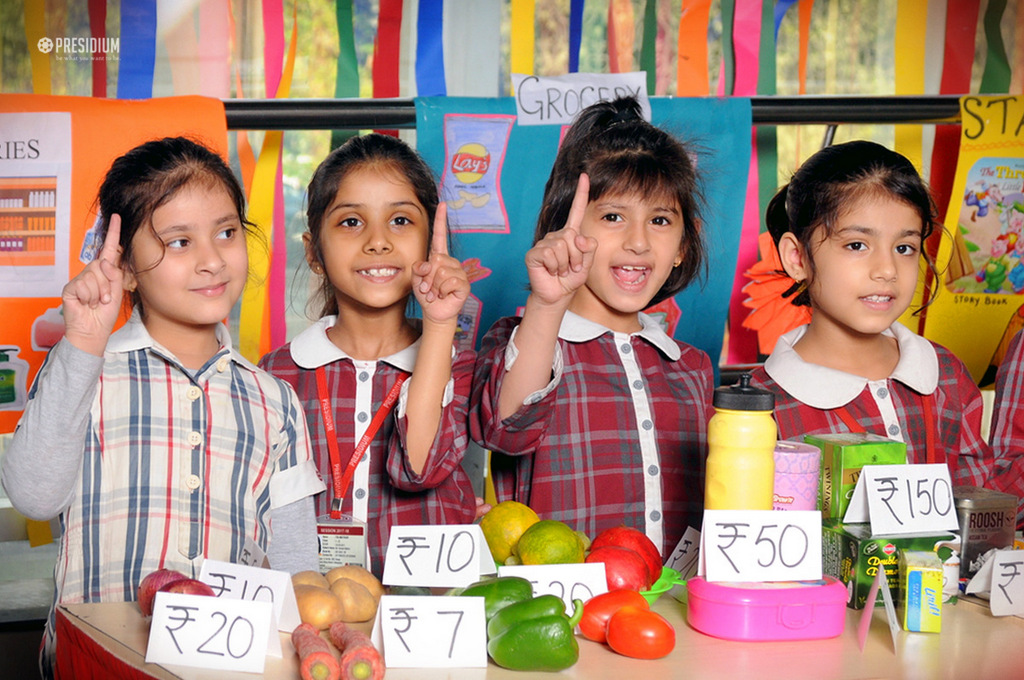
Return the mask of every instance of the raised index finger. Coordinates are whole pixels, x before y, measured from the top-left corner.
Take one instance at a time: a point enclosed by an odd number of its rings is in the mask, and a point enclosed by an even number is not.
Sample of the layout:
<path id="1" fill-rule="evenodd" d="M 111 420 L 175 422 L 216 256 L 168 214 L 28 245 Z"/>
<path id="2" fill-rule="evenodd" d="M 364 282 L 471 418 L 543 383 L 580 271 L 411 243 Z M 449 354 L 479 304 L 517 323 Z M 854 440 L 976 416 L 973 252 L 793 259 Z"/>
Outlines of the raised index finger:
<path id="1" fill-rule="evenodd" d="M 101 250 L 99 254 L 99 259 L 107 261 L 116 266 L 120 266 L 120 237 L 121 219 L 118 214 L 111 215 L 104 242 Z"/>
<path id="2" fill-rule="evenodd" d="M 586 208 L 589 201 L 589 176 L 585 173 L 581 173 L 579 178 L 568 218 L 565 226 L 573 229 L 577 231 L 582 223 Z"/>
<path id="3" fill-rule="evenodd" d="M 438 205 L 435 215 L 431 245 L 430 250 L 431 253 L 448 254 L 447 231 L 447 203 L 442 201 Z"/>

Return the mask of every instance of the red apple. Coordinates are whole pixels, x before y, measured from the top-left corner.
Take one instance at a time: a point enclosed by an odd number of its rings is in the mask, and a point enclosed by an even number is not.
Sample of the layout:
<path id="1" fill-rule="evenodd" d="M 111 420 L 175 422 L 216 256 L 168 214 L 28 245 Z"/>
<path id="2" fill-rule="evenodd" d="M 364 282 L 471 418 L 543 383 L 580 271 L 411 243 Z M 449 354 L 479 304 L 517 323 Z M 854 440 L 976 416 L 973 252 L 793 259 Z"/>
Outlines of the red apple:
<path id="1" fill-rule="evenodd" d="M 176 581 L 188 578 L 185 574 L 171 569 L 158 569 L 145 576 L 138 587 L 138 604 L 144 617 L 149 617 L 152 613 L 155 594 L 165 586 Z"/>
<path id="2" fill-rule="evenodd" d="M 184 578 L 167 584 L 161 588 L 159 592 L 177 593 L 182 594 L 212 596 L 216 595 L 215 591 L 207 584 L 199 580 L 190 578 Z"/>
<path id="3" fill-rule="evenodd" d="M 602 531 L 592 542 L 591 549 L 599 548 L 608 545 L 612 545 L 629 549 L 639 553 L 644 560 L 647 567 L 650 578 L 652 584 L 660 578 L 662 571 L 662 556 L 658 547 L 641 531 L 632 527 L 620 526 Z"/>
<path id="4" fill-rule="evenodd" d="M 650 579 L 647 565 L 639 554 L 632 550 L 616 546 L 607 545 L 592 550 L 586 558 L 585 563 L 604 562 L 606 571 L 606 577 L 609 591 L 620 590 L 628 590 L 643 591 L 648 590 L 653 582 Z"/>

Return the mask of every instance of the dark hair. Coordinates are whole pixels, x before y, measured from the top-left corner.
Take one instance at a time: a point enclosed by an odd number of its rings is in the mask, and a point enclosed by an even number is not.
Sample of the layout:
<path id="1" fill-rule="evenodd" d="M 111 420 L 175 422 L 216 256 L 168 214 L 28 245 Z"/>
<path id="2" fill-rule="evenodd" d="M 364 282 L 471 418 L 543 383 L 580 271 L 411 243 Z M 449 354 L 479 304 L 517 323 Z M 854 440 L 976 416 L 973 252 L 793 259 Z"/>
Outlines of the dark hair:
<path id="1" fill-rule="evenodd" d="M 172 199 L 181 188 L 194 183 L 205 183 L 210 186 L 221 184 L 228 193 L 237 210 L 240 221 L 247 235 L 255 234 L 254 225 L 245 217 L 245 194 L 237 179 L 223 158 L 198 141 L 182 137 L 169 137 L 143 143 L 114 160 L 99 190 L 98 199 L 104 239 L 112 215 L 117 214 L 121 217 L 120 245 L 122 249 L 122 266 L 136 273 L 132 245 L 135 234 L 146 225 L 152 230 L 152 216 L 157 209 Z M 142 300 L 138 289 L 130 292 L 129 303 L 141 310 Z"/>
<path id="2" fill-rule="evenodd" d="M 766 225 L 776 245 L 785 233 L 791 232 L 804 248 L 812 275 L 815 271 L 812 240 L 819 226 L 824 230 L 819 243 L 829 237 L 839 219 L 857 199 L 869 196 L 884 196 L 904 203 L 916 210 L 922 221 L 922 255 L 931 271 L 936 274 L 934 265 L 923 246 L 936 227 L 936 208 L 927 186 L 911 162 L 902 155 L 874 142 L 858 140 L 823 148 L 809 158 L 771 200 L 766 210 Z M 796 305 L 809 306 L 811 301 L 806 286 L 802 291 L 800 284 L 795 284 L 782 295 L 788 297 L 801 290 L 791 302 Z"/>
<path id="3" fill-rule="evenodd" d="M 592 104 L 581 112 L 564 137 L 547 183 L 535 231 L 534 243 L 549 233 L 563 228 L 567 220 L 580 174 L 585 172 L 590 178 L 589 201 L 593 202 L 610 193 L 635 193 L 647 196 L 662 195 L 677 201 L 684 224 L 681 247 L 682 263 L 673 269 L 662 287 L 650 301 L 651 306 L 673 296 L 706 271 L 706 256 L 702 220 L 700 214 L 703 199 L 690 150 L 679 140 L 643 119 L 639 102 L 633 97 Z"/>
<path id="4" fill-rule="evenodd" d="M 351 138 L 332 151 L 315 170 L 307 190 L 307 227 L 311 251 L 322 266 L 324 265 L 321 247 L 321 233 L 325 213 L 335 198 L 340 184 L 346 174 L 360 168 L 370 166 L 382 170 L 393 170 L 406 179 L 427 214 L 428 234 L 427 238 L 428 248 L 433 235 L 433 222 L 439 202 L 437 184 L 429 167 L 419 154 L 400 139 L 385 134 L 371 133 Z M 337 303 L 331 283 L 323 276 L 319 289 L 309 302 L 320 301 L 319 317 L 338 313 Z"/>

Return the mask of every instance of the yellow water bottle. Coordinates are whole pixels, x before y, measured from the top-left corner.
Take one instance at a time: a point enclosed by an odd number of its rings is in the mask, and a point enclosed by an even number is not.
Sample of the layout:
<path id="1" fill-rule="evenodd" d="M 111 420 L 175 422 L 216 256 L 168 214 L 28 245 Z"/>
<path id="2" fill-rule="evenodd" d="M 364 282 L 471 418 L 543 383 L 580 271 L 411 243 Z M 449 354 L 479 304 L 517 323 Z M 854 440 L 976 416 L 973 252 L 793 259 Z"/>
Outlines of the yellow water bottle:
<path id="1" fill-rule="evenodd" d="M 705 509 L 722 510 L 773 510 L 774 458 L 777 430 L 772 414 L 774 407 L 774 393 L 750 386 L 751 374 L 743 373 L 736 385 L 717 387 L 713 399 L 715 413 L 709 422 L 708 439 L 709 450 L 706 468 Z"/>

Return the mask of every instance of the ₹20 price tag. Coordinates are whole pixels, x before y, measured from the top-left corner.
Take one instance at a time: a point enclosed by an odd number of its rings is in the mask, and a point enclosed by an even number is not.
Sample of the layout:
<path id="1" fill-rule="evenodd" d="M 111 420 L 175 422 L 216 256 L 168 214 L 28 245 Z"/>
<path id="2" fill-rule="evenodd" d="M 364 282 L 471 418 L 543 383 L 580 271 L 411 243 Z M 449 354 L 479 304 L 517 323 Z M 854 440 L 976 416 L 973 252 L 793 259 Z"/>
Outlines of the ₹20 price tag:
<path id="1" fill-rule="evenodd" d="M 554 594 L 565 602 L 567 613 L 573 612 L 573 600 L 578 599 L 584 602 L 594 596 L 607 592 L 607 579 L 604 563 L 597 563 L 534 565 L 527 566 L 521 565 L 501 566 L 498 570 L 498 576 L 518 576 L 532 582 L 534 596 Z"/>
<path id="2" fill-rule="evenodd" d="M 371 636 L 372 641 L 383 653 L 386 665 L 392 668 L 487 667 L 485 598 L 450 596 L 401 596 L 383 595 L 380 601 Z"/>
<path id="3" fill-rule="evenodd" d="M 819 580 L 822 575 L 821 546 L 821 514 L 817 511 L 794 511 L 706 510 L 701 537 L 700 559 L 704 566 L 704 577 L 709 581 L 761 582 L 769 581 Z"/>
<path id="4" fill-rule="evenodd" d="M 268 639 L 271 632 L 277 637 L 276 630 L 272 628 L 272 606 L 269 602 L 236 600 L 208 596 L 158 592 L 156 596 L 145 662 L 255 673 L 262 673 L 265 665 Z"/>
<path id="5" fill-rule="evenodd" d="M 497 568 L 478 524 L 462 525 L 398 525 L 392 526 L 384 562 L 383 583 L 387 585 L 400 585 L 446 587 L 463 587 L 475 582 L 484 574 L 494 574 Z"/>
<path id="6" fill-rule="evenodd" d="M 931 532 L 940 533 L 959 529 L 948 465 L 938 464 L 872 465 L 864 466 L 858 479 L 843 522 L 870 522 L 872 536 L 891 536 Z"/>

